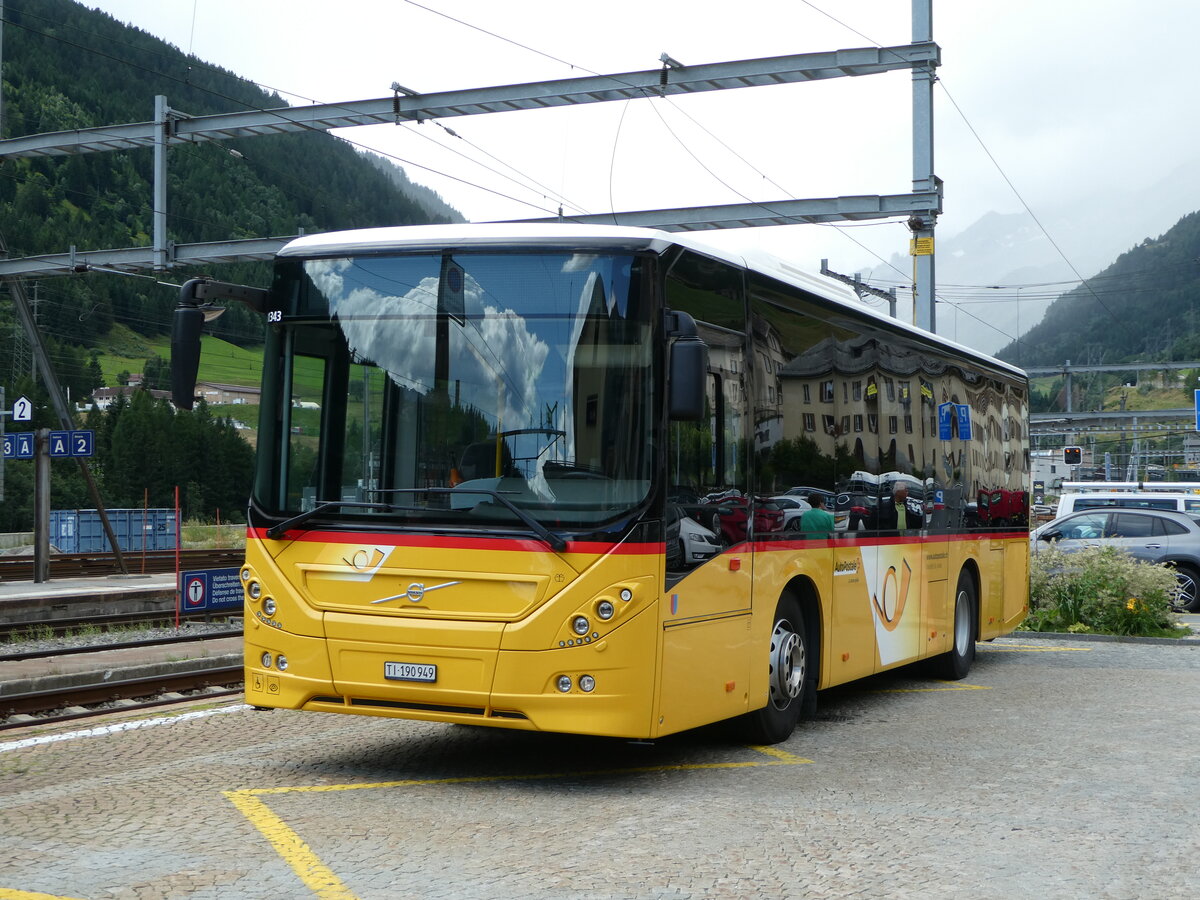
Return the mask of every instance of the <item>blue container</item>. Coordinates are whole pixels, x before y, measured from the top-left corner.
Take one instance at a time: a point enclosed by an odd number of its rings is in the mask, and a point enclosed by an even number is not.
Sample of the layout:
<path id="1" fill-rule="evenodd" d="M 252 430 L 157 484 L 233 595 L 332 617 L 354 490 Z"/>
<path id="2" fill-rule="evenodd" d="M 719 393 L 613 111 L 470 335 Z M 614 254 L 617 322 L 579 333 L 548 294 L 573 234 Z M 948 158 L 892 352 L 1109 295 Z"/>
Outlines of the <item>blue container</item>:
<path id="1" fill-rule="evenodd" d="M 156 550 L 173 550 L 176 546 L 176 518 L 174 509 L 109 509 L 106 514 L 122 552 L 136 552 Z M 97 510 L 52 510 L 50 520 L 50 541 L 61 553 L 101 553 L 112 552 Z"/>

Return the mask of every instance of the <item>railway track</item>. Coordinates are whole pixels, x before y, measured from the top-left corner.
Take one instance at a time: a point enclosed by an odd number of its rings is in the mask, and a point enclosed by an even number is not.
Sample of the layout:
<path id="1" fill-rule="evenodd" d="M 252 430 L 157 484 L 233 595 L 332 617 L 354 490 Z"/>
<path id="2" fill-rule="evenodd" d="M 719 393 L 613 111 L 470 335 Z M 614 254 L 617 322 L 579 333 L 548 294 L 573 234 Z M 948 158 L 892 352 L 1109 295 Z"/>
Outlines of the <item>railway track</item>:
<path id="1" fill-rule="evenodd" d="M 138 639 L 97 645 L 60 647 L 31 650 L 21 650 L 0 654 L 0 663 L 72 655 L 176 644 L 195 643 L 207 640 L 242 636 L 244 630 L 239 626 L 220 631 L 210 631 L 198 634 L 181 634 L 162 637 Z M 15 643 L 7 646 L 19 647 L 21 643 Z"/>
<path id="2" fill-rule="evenodd" d="M 234 666 L 200 669 L 139 678 L 102 681 L 102 674 L 97 674 L 95 682 L 65 688 L 5 695 L 0 699 L 0 731 L 37 725 L 45 725 L 120 712 L 157 707 L 191 700 L 238 696 L 242 693 L 243 669 L 241 664 Z"/>
<path id="3" fill-rule="evenodd" d="M 34 640 L 52 636 L 56 637 L 72 633 L 85 633 L 104 632 L 120 628 L 163 626 L 174 625 L 176 611 L 172 608 L 86 616 L 69 616 L 12 622 L 0 622 L 0 647 L 19 644 L 24 640 Z M 226 619 L 240 615 L 240 610 L 218 613 L 210 611 L 181 614 L 181 621 L 198 620 Z M 0 661 L 9 657 L 0 655 Z"/>
<path id="4" fill-rule="evenodd" d="M 73 684 L 38 687 L 61 679 L 43 681 L 36 676 L 27 679 L 33 690 L 9 692 L 0 683 L 0 730 L 39 725 L 158 706 L 190 700 L 235 696 L 242 691 L 243 670 L 240 658 L 226 666 L 229 657 L 215 658 L 209 652 L 228 654 L 228 649 L 213 651 L 195 649 L 197 644 L 240 636 L 242 630 L 238 627 L 204 634 L 181 634 L 121 643 L 24 651 L 0 655 L 0 663 L 15 663 L 42 658 L 89 654 L 80 672 L 72 676 Z M 127 669 L 126 677 L 111 668 L 109 652 L 163 645 L 190 645 L 194 649 L 182 652 L 191 658 L 168 663 L 170 670 L 147 675 Z M 38 671 L 25 668 L 26 676 Z"/>
<path id="5" fill-rule="evenodd" d="M 73 554 L 52 554 L 49 563 L 50 578 L 93 577 L 121 574 L 112 553 L 77 553 Z M 193 549 L 179 551 L 179 563 L 182 570 L 234 567 L 240 566 L 244 559 L 244 551 L 240 549 Z M 176 561 L 175 550 L 163 551 L 130 552 L 123 555 L 130 574 L 161 574 L 175 571 Z M 34 578 L 34 557 L 30 555 L 0 556 L 0 581 L 28 581 Z"/>

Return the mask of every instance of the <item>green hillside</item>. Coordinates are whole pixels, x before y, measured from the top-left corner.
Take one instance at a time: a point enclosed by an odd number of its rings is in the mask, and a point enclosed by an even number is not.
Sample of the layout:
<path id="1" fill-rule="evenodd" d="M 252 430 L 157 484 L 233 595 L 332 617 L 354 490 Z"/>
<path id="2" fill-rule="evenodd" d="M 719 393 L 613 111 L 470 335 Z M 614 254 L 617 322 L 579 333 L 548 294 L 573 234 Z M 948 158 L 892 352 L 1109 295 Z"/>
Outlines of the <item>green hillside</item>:
<path id="1" fill-rule="evenodd" d="M 152 119 L 154 95 L 165 94 L 171 107 L 193 115 L 285 106 L 284 101 L 229 72 L 209 65 L 144 32 L 69 0 L 11 0 L 5 4 L 3 87 L 6 137 Z M 414 189 L 398 168 L 324 133 L 313 132 L 171 147 L 168 153 L 168 238 L 179 243 L 277 236 L 342 228 L 448 221 L 460 218 L 425 189 Z M 151 149 L 4 161 L 0 166 L 0 228 L 12 256 L 148 245 L 151 228 Z M 166 335 L 177 294 L 153 279 L 90 274 L 44 279 L 39 286 L 39 328 L 56 343 L 101 349 L 115 322 L 145 336 Z M 235 304 L 212 328 L 214 333 L 242 346 L 257 343 L 263 331 L 258 317 Z M 218 266 L 221 279 L 265 284 L 269 276 L 263 263 Z M 0 311 L 0 344 L 10 340 L 12 318 Z M 178 270 L 159 280 L 177 282 L 196 273 Z M 70 382 L 84 373 L 64 370 L 62 376 Z"/>
<path id="2" fill-rule="evenodd" d="M 1058 365 L 1069 359 L 1075 363 L 1181 361 L 1200 359 L 1200 213 L 1191 213 L 1158 238 L 1144 240 L 1084 284 L 1056 299 L 1041 322 L 1022 336 L 1020 359 L 1026 366 Z M 996 354 L 1005 360 L 1016 361 L 1017 355 L 1015 342 Z"/>
<path id="3" fill-rule="evenodd" d="M 4 138 L 152 120 L 155 95 L 165 95 L 172 110 L 198 115 L 286 106 L 278 96 L 103 13 L 69 0 L 4 0 L 3 74 Z M 320 131 L 174 146 L 168 150 L 168 239 L 180 243 L 283 236 L 348 228 L 458 221 L 463 218 L 428 189 L 413 185 L 399 167 Z M 115 386 L 125 373 L 144 373 L 151 386 L 166 387 L 170 321 L 181 281 L 199 274 L 265 287 L 271 276 L 267 263 L 217 265 L 205 272 L 178 269 L 138 277 L 93 272 L 25 280 L 40 332 L 60 380 L 76 403 L 100 386 Z M 114 412 L 89 414 L 88 426 L 97 428 L 95 470 L 107 506 L 140 505 L 149 491 L 151 505 L 166 505 L 175 484 L 183 488 L 187 513 L 201 518 L 242 506 L 249 491 L 251 433 L 213 414 L 228 414 L 253 425 L 258 413 L 245 407 L 178 413 L 143 396 Z M 0 161 L 0 231 L 11 257 L 149 245 L 152 226 L 152 150 L 148 149 Z M 200 380 L 255 386 L 262 371 L 262 319 L 239 304 L 231 304 L 204 340 Z M 38 407 L 32 427 L 58 426 L 44 394 L 31 378 L 31 354 L 5 289 L 0 296 L 0 380 L 10 398 L 27 393 Z M 0 531 L 28 530 L 31 519 L 31 467 L 13 462 L 5 471 L 6 502 L 0 505 Z M 52 483 L 53 507 L 91 506 L 76 469 L 58 465 Z"/>

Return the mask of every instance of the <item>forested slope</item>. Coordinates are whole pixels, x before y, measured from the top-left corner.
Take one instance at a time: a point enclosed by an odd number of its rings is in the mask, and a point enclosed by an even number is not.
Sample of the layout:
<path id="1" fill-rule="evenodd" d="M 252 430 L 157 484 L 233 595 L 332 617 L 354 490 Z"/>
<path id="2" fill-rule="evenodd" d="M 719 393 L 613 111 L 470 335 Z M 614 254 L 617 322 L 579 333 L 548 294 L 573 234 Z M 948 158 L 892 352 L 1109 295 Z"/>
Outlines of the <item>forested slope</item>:
<path id="1" fill-rule="evenodd" d="M 229 72 L 209 65 L 148 34 L 70 0 L 4 0 L 3 137 L 153 120 L 155 95 L 165 95 L 172 110 L 197 115 L 286 106 L 284 100 Z M 180 243 L 283 236 L 342 228 L 458 221 L 462 218 L 427 189 L 410 185 L 402 170 L 325 133 L 313 132 L 174 146 L 168 152 L 168 238 Z M 0 161 L 0 229 L 11 256 L 149 245 L 152 228 L 152 151 L 148 149 Z M 172 416 L 141 400 L 92 422 L 98 428 L 96 464 L 108 506 L 140 505 L 148 488 L 151 505 L 167 505 L 169 486 L 183 479 L 189 515 L 211 515 L 216 507 L 242 503 L 248 491 L 250 447 L 230 428 L 208 414 Z M 38 328 L 52 352 L 60 379 L 77 400 L 98 385 L 101 370 L 94 360 L 118 322 L 147 337 L 166 334 L 178 292 L 154 279 L 92 273 L 25 282 L 37 305 Z M 0 295 L 0 381 L 10 398 L 22 394 L 41 397 L 35 426 L 57 426 L 29 373 L 28 349 L 16 328 L 6 288 Z M 10 461 L 6 472 L 7 502 L 0 505 L 0 532 L 30 528 L 28 464 Z M 235 303 L 211 330 L 228 341 L 254 346 L 261 338 L 262 322 Z M 55 465 L 53 506 L 89 505 L 73 466 Z M 265 285 L 270 275 L 266 264 L 221 265 L 209 273 L 226 280 Z M 175 283 L 199 273 L 173 269 L 159 279 Z"/>
<path id="2" fill-rule="evenodd" d="M 1024 334 L 1019 359 L 1026 366 L 1058 365 L 1070 359 L 1075 364 L 1135 361 L 1186 361 L 1200 358 L 1200 212 L 1187 215 L 1164 234 L 1132 248 L 1096 276 L 1054 301 L 1040 323 Z M 1016 363 L 1018 356 L 1015 342 L 997 354 L 1002 358 Z"/>

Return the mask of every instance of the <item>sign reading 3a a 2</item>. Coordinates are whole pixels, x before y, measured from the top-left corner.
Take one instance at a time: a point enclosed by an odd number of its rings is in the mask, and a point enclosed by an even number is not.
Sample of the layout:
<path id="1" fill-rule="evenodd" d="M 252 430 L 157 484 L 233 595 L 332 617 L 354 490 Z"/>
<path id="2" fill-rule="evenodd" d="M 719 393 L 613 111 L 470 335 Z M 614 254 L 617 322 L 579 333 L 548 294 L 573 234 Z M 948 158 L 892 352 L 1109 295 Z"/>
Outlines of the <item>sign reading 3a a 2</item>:
<path id="1" fill-rule="evenodd" d="M 74 430 L 72 431 L 53 431 L 49 433 L 48 449 L 50 457 L 91 457 L 94 452 L 94 430 Z M 32 432 L 5 433 L 3 444 L 3 458 L 30 459 L 34 457 L 36 434 Z"/>

